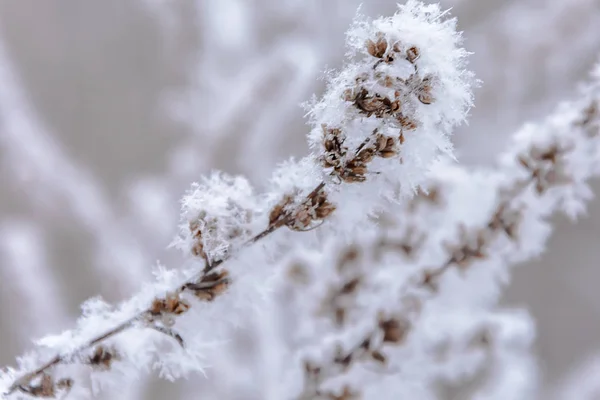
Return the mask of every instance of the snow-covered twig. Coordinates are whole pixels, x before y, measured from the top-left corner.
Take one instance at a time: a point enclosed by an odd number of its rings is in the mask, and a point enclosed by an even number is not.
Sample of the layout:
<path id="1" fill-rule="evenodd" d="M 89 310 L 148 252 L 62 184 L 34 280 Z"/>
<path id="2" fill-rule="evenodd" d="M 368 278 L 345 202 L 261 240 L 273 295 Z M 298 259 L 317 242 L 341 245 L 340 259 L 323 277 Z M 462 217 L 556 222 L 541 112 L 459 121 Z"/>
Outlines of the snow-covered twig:
<path id="1" fill-rule="evenodd" d="M 579 99 L 562 105 L 541 123 L 527 125 L 515 134 L 511 145 L 494 169 L 469 170 L 444 163 L 433 169 L 427 190 L 403 207 L 389 210 L 392 228 L 358 235 L 354 245 L 347 247 L 334 238 L 320 249 L 292 256 L 287 271 L 289 283 L 282 286 L 287 312 L 296 316 L 295 325 L 289 332 L 292 349 L 298 361 L 291 370 L 285 386 L 296 390 L 300 399 L 351 399 L 360 394 L 367 398 L 396 398 L 415 394 L 415 385 L 426 393 L 434 388 L 437 381 L 463 379 L 483 367 L 481 354 L 473 353 L 475 343 L 493 351 L 497 360 L 510 361 L 531 343 L 533 332 L 528 316 L 496 312 L 502 285 L 508 281 L 510 267 L 540 255 L 551 231 L 548 219 L 553 213 L 562 212 L 573 218 L 582 213 L 591 197 L 588 181 L 600 174 L 600 65 L 594 73 L 592 83 L 582 88 Z M 492 377 L 475 398 L 533 398 L 536 387 L 535 371 L 523 372 L 521 378 L 504 373 Z M 512 387 L 503 389 L 496 379 L 514 379 Z M 393 388 L 382 389 L 390 372 L 395 377 Z M 527 361 L 526 369 L 535 368 Z M 373 364 L 379 368 L 373 375 Z"/>
<path id="2" fill-rule="evenodd" d="M 455 20 L 447 19 L 439 7 L 410 0 L 394 16 L 373 21 L 358 19 L 348 35 L 350 61 L 342 71 L 328 74 L 329 83 L 323 98 L 309 107 L 312 129 L 308 137 L 313 153 L 301 161 L 284 163 L 274 174 L 270 192 L 258 197 L 244 178 L 215 173 L 197 183 L 183 199 L 182 234 L 174 245 L 197 257 L 179 270 L 158 269 L 156 282 L 145 286 L 136 296 L 115 308 L 95 298 L 86 303 L 76 329 L 38 341 L 36 352 L 21 358 L 18 369 L 7 368 L 0 376 L 0 388 L 4 398 L 52 397 L 59 395 L 85 396 L 88 391 L 77 375 L 83 372 L 77 365 L 91 368 L 92 388 L 95 392 L 103 386 L 124 384 L 142 369 L 157 368 L 164 377 L 173 379 L 204 368 L 211 342 L 222 338 L 223 326 L 235 321 L 236 314 L 259 306 L 262 296 L 261 289 L 272 274 L 277 254 L 288 245 L 273 235 L 284 226 L 295 232 L 315 231 L 322 236 L 366 225 L 370 215 L 398 196 L 408 197 L 424 182 L 427 172 L 442 153 L 451 154 L 451 146 L 448 137 L 454 126 L 464 121 L 472 101 L 470 87 L 473 82 L 472 74 L 466 70 L 466 51 L 460 47 L 461 38 L 455 29 Z M 58 353 L 45 363 L 39 362 L 53 352 Z"/>

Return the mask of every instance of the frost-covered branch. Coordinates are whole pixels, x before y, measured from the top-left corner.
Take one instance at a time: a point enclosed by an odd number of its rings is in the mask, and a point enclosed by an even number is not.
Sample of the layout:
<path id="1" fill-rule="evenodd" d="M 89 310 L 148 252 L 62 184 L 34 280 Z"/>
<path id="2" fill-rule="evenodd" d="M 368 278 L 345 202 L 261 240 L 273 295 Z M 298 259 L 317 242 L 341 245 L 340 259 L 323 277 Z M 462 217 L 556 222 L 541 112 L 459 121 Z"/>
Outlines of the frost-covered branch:
<path id="1" fill-rule="evenodd" d="M 5 399 L 89 395 L 88 380 L 94 393 L 105 386 L 124 385 L 141 371 L 153 368 L 166 378 L 173 379 L 203 370 L 216 340 L 223 340 L 228 325 L 235 324 L 239 315 L 260 307 L 278 261 L 289 247 L 289 234 L 308 248 L 335 232 L 344 235 L 370 224 L 370 215 L 383 209 L 392 200 L 409 197 L 425 180 L 427 172 L 443 153 L 451 154 L 449 136 L 454 126 L 464 121 L 472 101 L 470 86 L 473 82 L 472 74 L 466 70 L 466 51 L 460 47 L 461 38 L 455 29 L 455 20 L 445 18 L 439 7 L 410 0 L 392 17 L 369 21 L 360 17 L 348 34 L 349 62 L 342 71 L 329 73 L 327 89 L 322 99 L 309 105 L 311 155 L 301 160 L 284 163 L 274 172 L 269 191 L 258 196 L 244 178 L 215 173 L 195 184 L 183 199 L 181 234 L 174 245 L 193 257 L 179 269 L 169 270 L 159 266 L 156 271 L 156 281 L 147 285 L 131 299 L 117 306 L 110 306 L 98 298 L 86 302 L 76 328 L 38 341 L 35 351 L 20 358 L 18 368 L 7 368 L 0 375 L 0 391 Z M 282 227 L 288 227 L 291 234 L 278 233 Z"/>
<path id="2" fill-rule="evenodd" d="M 295 326 L 289 331 L 291 346 L 298 362 L 290 369 L 285 385 L 297 392 L 300 399 L 351 399 L 361 395 L 365 398 L 431 397 L 439 381 L 457 382 L 484 368 L 485 352 L 492 352 L 496 359 L 510 362 L 530 344 L 534 332 L 529 318 L 521 313 L 499 313 L 496 309 L 502 286 L 507 283 L 512 266 L 537 256 L 542 252 L 551 231 L 548 219 L 553 213 L 562 212 L 573 218 L 582 213 L 591 196 L 588 180 L 600 174 L 600 65 L 590 85 L 581 90 L 580 99 L 560 106 L 558 110 L 541 123 L 527 125 L 515 134 L 510 148 L 501 156 L 495 169 L 469 170 L 443 162 L 433 170 L 427 190 L 404 206 L 388 210 L 392 226 L 384 230 L 358 235 L 354 245 L 347 247 L 334 238 L 320 249 L 291 256 L 287 269 L 287 283 L 282 286 L 285 307 L 296 316 Z M 485 384 L 474 398 L 507 399 L 519 390 L 524 398 L 532 398 L 536 385 L 535 371 L 528 371 L 526 381 L 512 376 L 505 370 Z M 497 379 L 513 379 L 511 386 L 503 389 Z"/>

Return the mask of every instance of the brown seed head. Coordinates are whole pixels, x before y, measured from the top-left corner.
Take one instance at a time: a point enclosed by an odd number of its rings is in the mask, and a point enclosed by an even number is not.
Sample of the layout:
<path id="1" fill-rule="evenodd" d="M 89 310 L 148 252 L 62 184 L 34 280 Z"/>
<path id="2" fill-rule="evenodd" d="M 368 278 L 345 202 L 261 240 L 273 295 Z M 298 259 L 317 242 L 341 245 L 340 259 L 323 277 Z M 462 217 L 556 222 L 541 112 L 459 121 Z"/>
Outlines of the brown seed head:
<path id="1" fill-rule="evenodd" d="M 368 53 L 372 56 L 378 58 L 382 58 L 387 50 L 387 43 L 386 39 L 381 35 L 375 42 L 369 39 L 366 44 Z"/>
<path id="2" fill-rule="evenodd" d="M 379 327 L 383 332 L 384 336 L 383 341 L 388 343 L 392 343 L 396 344 L 402 342 L 406 336 L 409 326 L 407 321 L 401 321 L 400 319 L 392 318 L 387 319 L 380 320 Z"/>
<path id="3" fill-rule="evenodd" d="M 412 63 L 413 63 L 419 58 L 420 54 L 418 48 L 413 46 L 408 49 L 406 53 L 407 57 L 407 60 Z"/>

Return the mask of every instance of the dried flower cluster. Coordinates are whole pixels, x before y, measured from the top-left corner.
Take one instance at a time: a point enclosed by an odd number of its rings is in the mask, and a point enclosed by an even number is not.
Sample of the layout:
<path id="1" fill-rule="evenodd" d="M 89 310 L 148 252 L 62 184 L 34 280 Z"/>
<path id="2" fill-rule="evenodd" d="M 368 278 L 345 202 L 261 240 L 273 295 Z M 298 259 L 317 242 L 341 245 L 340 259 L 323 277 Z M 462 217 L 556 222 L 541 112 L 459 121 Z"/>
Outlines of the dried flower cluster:
<path id="1" fill-rule="evenodd" d="M 531 340 L 532 330 L 521 313 L 506 314 L 496 309 L 499 293 L 498 280 L 505 281 L 510 266 L 539 254 L 550 232 L 547 218 L 557 211 L 576 217 L 591 196 L 586 181 L 600 172 L 600 115 L 597 111 L 600 100 L 599 74 L 578 101 L 562 105 L 557 112 L 539 125 L 528 125 L 516 134 L 511 148 L 501 157 L 495 170 L 468 170 L 452 165 L 442 165 L 433 171 L 428 187 L 398 210 L 388 210 L 388 229 L 361 236 L 361 242 L 345 249 L 335 239 L 320 252 L 295 255 L 291 266 L 289 283 L 283 290 L 286 310 L 302 317 L 294 329 L 300 354 L 294 377 L 302 376 L 303 385 L 297 387 L 298 399 L 431 397 L 440 383 L 470 376 L 486 368 L 483 360 L 523 351 Z M 487 391 L 497 384 L 491 376 L 473 398 L 491 398 Z M 432 332 L 431 328 L 439 325 L 444 315 L 452 315 L 451 325 L 443 325 L 444 332 Z M 529 398 L 535 379 L 520 384 L 524 398 Z M 392 393 L 386 392 L 386 381 L 389 374 L 398 379 Z M 464 208 L 470 198 L 478 198 L 477 210 Z M 306 301 L 307 291 L 318 296 L 314 301 Z M 505 336 L 514 326 L 520 327 L 512 336 Z M 402 376 L 409 376 L 412 382 L 404 382 Z M 461 333 L 454 337 L 454 328 Z M 471 360 L 461 366 L 461 360 Z"/>
<path id="2" fill-rule="evenodd" d="M 33 382 L 29 384 L 20 386 L 19 389 L 24 393 L 28 394 L 33 397 L 44 398 L 55 398 L 60 393 L 68 393 L 73 384 L 72 380 L 68 378 L 61 379 L 55 382 L 49 374 L 44 374 L 34 380 L 39 381 L 39 383 Z"/>
<path id="3" fill-rule="evenodd" d="M 203 341 L 220 333 L 224 317 L 235 320 L 235 311 L 247 312 L 238 305 L 261 300 L 260 292 L 248 299 L 274 270 L 276 260 L 245 249 L 260 240 L 274 250 L 288 246 L 272 234 L 283 226 L 300 233 L 316 228 L 338 211 L 340 206 L 352 203 L 342 184 L 362 182 L 360 192 L 371 194 L 373 201 L 365 201 L 363 210 L 354 216 L 355 221 L 362 221 L 386 195 L 373 192 L 365 184 L 367 177 L 406 179 L 405 194 L 424 180 L 424 173 L 443 152 L 449 151 L 448 137 L 453 126 L 463 121 L 470 106 L 472 75 L 464 69 L 466 52 L 459 47 L 461 39 L 453 20 L 443 19 L 439 8 L 410 0 L 396 15 L 371 22 L 358 20 L 347 38 L 353 53 L 347 67 L 329 77 L 328 89 L 322 100 L 311 106 L 311 123 L 314 127 L 309 137 L 315 153 L 299 162 L 284 163 L 273 175 L 271 192 L 258 196 L 245 178 L 215 173 L 195 184 L 182 200 L 181 236 L 172 244 L 201 261 L 202 267 L 192 260 L 190 267 L 169 271 L 162 268 L 157 269 L 157 283 L 148 286 L 138 295 L 115 308 L 96 300 L 87 303 L 77 329 L 43 339 L 35 352 L 21 359 L 19 369 L 7 369 L 1 380 L 5 398 L 53 397 L 59 389 L 76 396 L 87 393 L 85 387 L 72 378 L 61 378 L 67 372 L 62 366 L 87 365 L 103 371 L 105 375 L 92 374 L 93 388 L 105 386 L 104 377 L 110 370 L 132 371 L 157 358 L 161 361 L 154 364 L 164 376 L 174 378 L 202 368 Z M 396 337 L 394 320 L 382 316 L 380 324 L 386 343 Z M 166 352 L 161 337 L 179 344 Z M 341 288 L 342 295 L 352 293 L 352 284 Z M 406 23 L 412 24 L 417 37 L 403 28 Z M 52 352 L 58 353 L 47 362 L 35 366 Z M 434 109 L 428 109 L 435 99 L 445 99 Z M 244 266 L 244 255 L 257 257 Z M 216 325 L 202 327 L 207 320 L 215 321 Z M 420 160 L 413 164 L 406 162 L 410 157 Z M 371 357 L 383 359 L 374 349 Z M 406 137 L 405 131 L 412 131 L 416 136 Z M 351 224 L 342 211 L 340 218 Z M 394 174 L 400 166 L 402 174 Z"/>
<path id="4" fill-rule="evenodd" d="M 192 254 L 205 260 L 209 265 L 224 260 L 230 252 L 241 245 L 250 237 L 253 217 L 253 211 L 256 207 L 253 190 L 248 181 L 242 177 L 234 177 L 221 173 L 213 173 L 210 177 L 206 178 L 199 184 L 194 184 L 191 191 L 183 198 L 183 213 L 182 218 L 184 222 L 182 228 L 187 232 L 187 236 L 173 244 L 183 248 L 187 247 Z M 227 192 L 227 197 L 221 199 L 221 193 Z M 223 201 L 212 201 L 217 198 Z"/>
<path id="5" fill-rule="evenodd" d="M 434 54 L 436 45 L 451 47 L 447 40 L 461 40 L 457 37 L 439 35 L 440 42 L 436 42 L 435 36 L 407 34 L 403 24 L 412 22 L 401 18 L 381 19 L 370 24 L 358 23 L 348 34 L 350 43 L 361 58 L 334 77 L 321 101 L 312 105 L 310 111 L 312 129 L 309 140 L 317 158 L 334 183 L 347 183 L 364 182 L 369 178 L 401 183 L 403 193 L 409 193 L 422 182 L 415 180 L 415 171 L 425 172 L 429 165 L 442 153 L 451 151 L 447 136 L 454 125 L 463 121 L 465 112 L 471 105 L 470 92 L 451 90 L 472 82 L 471 73 L 443 70 Z M 429 161 L 410 163 L 412 144 L 428 137 L 434 145 Z M 438 23 L 439 9 L 432 8 L 421 15 L 431 24 Z M 461 51 L 449 53 L 444 51 L 455 64 L 462 65 L 466 54 Z M 440 29 L 454 28 L 452 19 L 439 24 Z M 454 110 L 444 105 L 454 103 Z M 406 9 L 410 9 L 414 4 L 408 3 Z"/>

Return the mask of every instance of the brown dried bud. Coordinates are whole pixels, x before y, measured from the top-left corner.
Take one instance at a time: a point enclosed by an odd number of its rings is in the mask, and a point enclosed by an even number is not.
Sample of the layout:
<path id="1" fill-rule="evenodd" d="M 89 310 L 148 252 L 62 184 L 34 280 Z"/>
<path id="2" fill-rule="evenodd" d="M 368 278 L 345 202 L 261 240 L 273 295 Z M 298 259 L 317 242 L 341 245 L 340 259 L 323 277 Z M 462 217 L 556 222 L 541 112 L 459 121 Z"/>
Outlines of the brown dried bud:
<path id="1" fill-rule="evenodd" d="M 55 384 L 53 377 L 47 373 L 43 373 L 37 385 L 31 384 L 18 386 L 19 390 L 33 397 L 48 398 L 55 398 L 57 394 L 56 389 L 69 392 L 75 382 L 70 378 L 61 378 Z"/>
<path id="2" fill-rule="evenodd" d="M 112 362 L 119 359 L 118 353 L 113 349 L 110 350 L 105 347 L 100 345 L 96 347 L 93 355 L 88 359 L 88 363 L 94 367 L 104 370 L 110 369 Z"/>
<path id="3" fill-rule="evenodd" d="M 341 176 L 344 181 L 348 183 L 357 182 L 362 182 L 366 180 L 367 167 L 361 162 L 357 160 L 349 160 L 345 165 L 344 171 L 342 172 Z"/>
<path id="4" fill-rule="evenodd" d="M 404 129 L 408 130 L 412 130 L 416 129 L 418 125 L 417 122 L 410 118 L 401 114 L 397 118 L 398 121 L 402 127 Z"/>
<path id="5" fill-rule="evenodd" d="M 345 368 L 349 366 L 352 361 L 353 357 L 353 353 L 351 352 L 345 354 L 341 346 L 336 349 L 336 353 L 337 353 L 334 359 L 334 362 L 339 365 L 340 365 Z"/>
<path id="6" fill-rule="evenodd" d="M 65 390 L 68 391 L 73 387 L 74 383 L 73 379 L 69 378 L 63 378 L 59 380 L 58 380 L 56 384 L 57 388 L 61 390 Z"/>
<path id="7" fill-rule="evenodd" d="M 53 379 L 51 375 L 44 373 L 42 376 L 41 381 L 39 385 L 33 386 L 28 387 L 25 391 L 35 397 L 51 397 L 49 398 L 55 397 L 56 393 L 55 392 L 55 384 Z"/>
<path id="8" fill-rule="evenodd" d="M 354 91 L 351 89 L 347 89 L 343 91 L 342 99 L 344 99 L 346 101 L 354 101 L 355 97 Z"/>
<path id="9" fill-rule="evenodd" d="M 408 332 L 409 326 L 409 322 L 393 318 L 388 319 L 382 319 L 379 324 L 379 328 L 383 331 L 384 336 L 383 341 L 387 343 L 392 343 L 397 344 L 404 340 Z"/>
<path id="10" fill-rule="evenodd" d="M 317 220 L 322 220 L 329 216 L 336 208 L 333 204 L 328 201 L 326 193 L 322 190 L 317 193 L 307 198 L 295 209 L 286 225 L 292 230 L 303 231 L 310 228 L 310 225 Z"/>
<path id="11" fill-rule="evenodd" d="M 153 302 L 149 310 L 152 315 L 169 314 L 179 315 L 187 311 L 191 307 L 185 300 L 181 299 L 179 293 L 168 293 L 164 299 L 157 298 Z"/>
<path id="12" fill-rule="evenodd" d="M 434 101 L 434 97 L 431 93 L 432 87 L 431 85 L 432 77 L 428 75 L 422 79 L 417 90 L 417 96 L 420 102 L 424 104 L 430 104 Z"/>
<path id="13" fill-rule="evenodd" d="M 289 211 L 287 209 L 289 205 L 293 203 L 293 196 L 289 195 L 285 195 L 283 199 L 278 203 L 274 206 L 269 215 L 269 225 L 271 226 L 275 225 L 279 223 L 283 223 L 286 216 Z"/>
<path id="14" fill-rule="evenodd" d="M 384 55 L 387 49 L 387 42 L 385 38 L 381 36 L 377 39 L 376 43 L 371 40 L 367 40 L 367 50 L 370 55 L 377 58 L 382 58 Z"/>
<path id="15" fill-rule="evenodd" d="M 191 252 L 193 256 L 204 258 L 202 259 L 207 259 L 207 255 L 204 251 L 204 247 L 201 241 L 195 241 L 192 246 L 191 248 Z"/>
<path id="16" fill-rule="evenodd" d="M 204 250 L 204 246 L 202 242 L 202 233 L 200 227 L 199 220 L 194 220 L 189 223 L 189 229 L 191 234 L 194 239 L 194 241 L 190 250 L 193 255 L 202 258 L 207 259 L 207 256 Z"/>
<path id="17" fill-rule="evenodd" d="M 401 130 L 399 137 L 398 136 L 399 143 L 400 145 L 404 144 L 405 140 L 405 138 L 403 133 Z"/>
<path id="18" fill-rule="evenodd" d="M 287 271 L 287 276 L 293 281 L 298 284 L 305 285 L 310 282 L 310 276 L 305 265 L 299 262 L 295 262 L 295 263 L 291 265 Z"/>
<path id="19" fill-rule="evenodd" d="M 213 271 L 203 276 L 198 282 L 185 284 L 182 288 L 192 291 L 197 298 L 203 301 L 211 301 L 226 291 L 231 282 L 228 276 L 229 275 L 227 270 L 223 270 L 219 271 Z"/>
<path id="20" fill-rule="evenodd" d="M 379 351 L 375 350 L 370 353 L 370 354 L 372 358 L 376 361 L 380 363 L 385 364 L 387 360 L 385 356 Z"/>
<path id="21" fill-rule="evenodd" d="M 371 147 L 366 147 L 361 150 L 357 153 L 356 160 L 364 164 L 366 164 L 372 161 L 375 156 L 375 149 Z"/>
<path id="22" fill-rule="evenodd" d="M 407 60 L 412 63 L 413 63 L 418 59 L 420 55 L 420 50 L 419 52 L 418 48 L 413 46 L 414 47 L 409 48 L 406 53 L 407 55 Z"/>
<path id="23" fill-rule="evenodd" d="M 418 94 L 418 100 L 422 103 L 428 105 L 432 103 L 433 103 L 434 99 L 432 95 L 428 92 L 422 92 Z"/>
<path id="24" fill-rule="evenodd" d="M 317 206 L 315 210 L 316 215 L 317 219 L 322 220 L 328 217 L 331 213 L 335 211 L 336 207 L 331 203 L 327 201 L 325 201 Z"/>
<path id="25" fill-rule="evenodd" d="M 381 99 L 375 97 L 370 95 L 367 89 L 363 88 L 357 95 L 355 99 L 355 105 L 362 111 L 368 113 L 373 113 L 381 108 L 383 104 L 382 103 Z"/>
<path id="26" fill-rule="evenodd" d="M 339 326 L 343 326 L 346 318 L 346 311 L 344 308 L 338 307 L 335 310 L 334 315 L 336 324 Z"/>
<path id="27" fill-rule="evenodd" d="M 394 82 L 393 78 L 388 75 L 386 75 L 382 81 L 381 85 L 390 88 L 394 86 Z"/>
<path id="28" fill-rule="evenodd" d="M 321 164 L 326 168 L 335 168 L 340 166 L 341 160 L 345 155 L 348 149 L 343 144 L 345 139 L 342 131 L 338 128 L 329 128 L 324 124 L 322 125 L 323 133 L 323 145 L 325 152 L 320 158 Z"/>
<path id="29" fill-rule="evenodd" d="M 358 287 L 362 280 L 358 277 L 350 280 L 343 285 L 339 292 L 340 295 L 349 294 L 355 291 Z"/>
<path id="30" fill-rule="evenodd" d="M 360 255 L 358 247 L 353 246 L 345 250 L 341 255 L 338 260 L 336 268 L 338 272 L 342 273 L 350 264 L 354 262 L 358 259 Z"/>
<path id="31" fill-rule="evenodd" d="M 398 153 L 395 148 L 395 140 L 391 137 L 385 136 L 381 134 L 377 134 L 375 143 L 377 151 L 377 156 L 384 158 L 389 158 L 394 156 Z"/>
<path id="32" fill-rule="evenodd" d="M 379 154 L 380 157 L 385 158 L 391 158 L 395 156 L 396 154 L 396 152 L 394 151 L 381 151 Z"/>
<path id="33" fill-rule="evenodd" d="M 171 294 L 166 296 L 165 303 L 165 310 L 176 315 L 180 315 L 187 311 L 191 306 L 179 297 L 181 296 L 175 294 Z"/>
<path id="34" fill-rule="evenodd" d="M 340 172 L 340 178 L 346 183 L 358 183 L 366 181 L 366 176 L 362 173 L 347 170 Z"/>
<path id="35" fill-rule="evenodd" d="M 363 341 L 359 347 L 362 349 L 367 350 L 369 350 L 371 346 L 371 339 L 372 338 L 368 337 L 367 338 L 363 340 Z"/>

